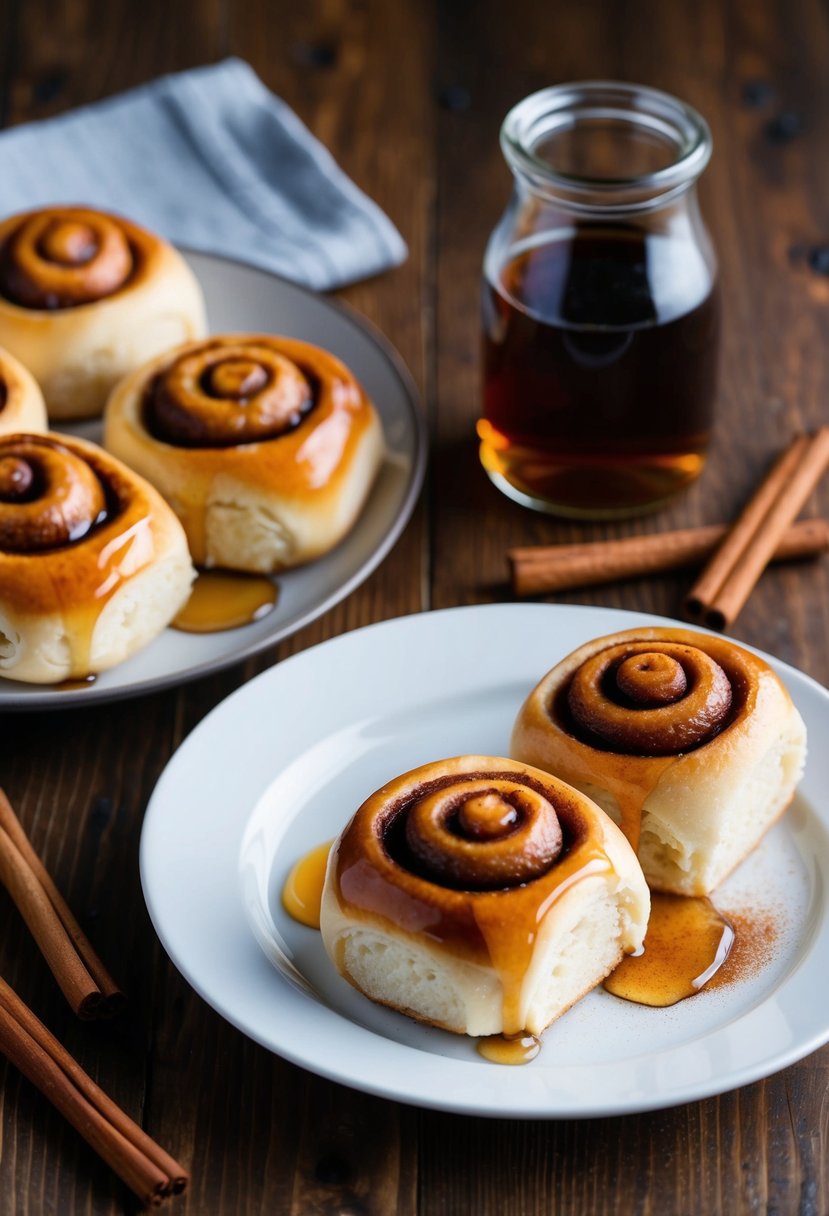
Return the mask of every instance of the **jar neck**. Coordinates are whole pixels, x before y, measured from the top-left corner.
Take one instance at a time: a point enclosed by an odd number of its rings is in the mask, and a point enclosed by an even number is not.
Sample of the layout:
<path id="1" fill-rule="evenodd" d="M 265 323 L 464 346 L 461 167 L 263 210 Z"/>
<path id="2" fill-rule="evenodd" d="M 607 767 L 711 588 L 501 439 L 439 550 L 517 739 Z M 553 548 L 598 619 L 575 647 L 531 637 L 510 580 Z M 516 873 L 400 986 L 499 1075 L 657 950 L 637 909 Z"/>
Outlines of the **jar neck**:
<path id="1" fill-rule="evenodd" d="M 572 215 L 596 218 L 631 215 L 672 207 L 690 193 L 710 157 L 712 145 L 709 127 L 695 110 L 665 93 L 641 86 L 609 82 L 587 82 L 542 90 L 519 103 L 507 116 L 501 129 L 501 145 L 520 192 Z"/>

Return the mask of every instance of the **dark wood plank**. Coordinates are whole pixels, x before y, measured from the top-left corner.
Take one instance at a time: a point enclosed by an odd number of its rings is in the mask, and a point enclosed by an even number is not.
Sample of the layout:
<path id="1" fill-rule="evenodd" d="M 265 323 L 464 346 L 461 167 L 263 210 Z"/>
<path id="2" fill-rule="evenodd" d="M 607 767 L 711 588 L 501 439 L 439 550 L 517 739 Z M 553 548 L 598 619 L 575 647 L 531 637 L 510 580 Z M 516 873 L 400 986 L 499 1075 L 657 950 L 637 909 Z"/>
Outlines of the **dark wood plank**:
<path id="1" fill-rule="evenodd" d="M 133 4 L 111 4 L 103 0 L 41 0 L 31 4 L 21 4 L 17 26 L 10 108 L 5 120 L 9 123 L 42 118 L 132 87 L 165 72 L 192 67 L 218 59 L 227 53 L 226 22 L 228 0 L 185 0 L 177 5 L 158 0 L 147 0 L 137 9 Z"/>
<path id="2" fill-rule="evenodd" d="M 10 99 L 10 84 L 14 68 L 13 59 L 14 48 L 16 44 L 19 7 L 17 0 L 3 0 L 0 4 L 0 28 L 3 32 L 3 39 L 0 45 L 0 128 L 6 125 Z"/>

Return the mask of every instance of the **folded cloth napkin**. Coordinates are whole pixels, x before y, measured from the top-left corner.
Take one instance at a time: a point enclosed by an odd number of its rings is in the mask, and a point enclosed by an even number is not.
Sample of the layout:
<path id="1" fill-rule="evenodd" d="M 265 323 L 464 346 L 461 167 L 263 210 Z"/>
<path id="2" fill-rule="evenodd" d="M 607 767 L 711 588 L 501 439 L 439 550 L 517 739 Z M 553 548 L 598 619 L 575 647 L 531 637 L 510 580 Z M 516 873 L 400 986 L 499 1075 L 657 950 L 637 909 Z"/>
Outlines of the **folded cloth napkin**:
<path id="1" fill-rule="evenodd" d="M 163 77 L 147 85 L 56 118 L 22 126 L 0 134 L 0 214 L 52 203 L 87 204 L 122 213 L 184 247 L 236 257 L 317 289 L 335 288 L 399 264 L 408 255 L 404 241 L 383 212 L 351 181 L 287 105 L 270 93 L 246 63 L 232 58 L 217 65 Z"/>

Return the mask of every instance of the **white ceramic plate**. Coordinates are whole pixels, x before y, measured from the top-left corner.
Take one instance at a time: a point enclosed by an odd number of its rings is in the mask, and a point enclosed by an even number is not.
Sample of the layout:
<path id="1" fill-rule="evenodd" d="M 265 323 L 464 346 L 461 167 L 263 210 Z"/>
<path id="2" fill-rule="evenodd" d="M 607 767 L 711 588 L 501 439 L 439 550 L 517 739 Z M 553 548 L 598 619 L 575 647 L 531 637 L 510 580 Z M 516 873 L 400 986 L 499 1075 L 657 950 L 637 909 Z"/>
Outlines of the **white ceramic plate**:
<path id="1" fill-rule="evenodd" d="M 334 551 L 309 566 L 278 576 L 279 598 L 275 611 L 246 627 L 205 636 L 168 630 L 133 658 L 98 677 L 91 686 L 71 690 L 0 679 L 0 710 L 64 708 L 71 704 L 121 698 L 160 689 L 228 666 L 279 642 L 329 609 L 365 580 L 391 548 L 411 514 L 423 477 L 426 453 L 425 426 L 412 379 L 392 347 L 354 313 L 321 296 L 257 269 L 211 255 L 186 254 L 204 289 L 211 332 L 258 332 L 279 333 L 313 342 L 334 352 L 354 371 L 377 406 L 383 424 L 387 453 L 380 476 L 354 529 Z M 99 421 L 59 428 L 99 442 L 101 425 Z"/>
<path id="2" fill-rule="evenodd" d="M 667 1010 L 646 1009 L 596 990 L 549 1029 L 537 1060 L 516 1069 L 489 1064 L 477 1055 L 473 1041 L 425 1027 L 367 1001 L 333 972 L 316 932 L 295 923 L 280 909 L 280 888 L 293 862 L 312 846 L 336 835 L 359 804 L 386 779 L 432 759 L 469 752 L 504 754 L 515 715 L 525 695 L 547 668 L 584 641 L 616 630 L 669 621 L 644 615 L 589 607 L 497 604 L 402 618 L 349 633 L 290 658 L 239 689 L 208 716 L 173 756 L 150 801 L 141 843 L 141 875 L 150 915 L 169 955 L 194 988 L 223 1016 L 262 1045 L 315 1072 L 366 1091 L 416 1104 L 474 1114 L 537 1118 L 605 1115 L 659 1108 L 726 1091 L 779 1070 L 829 1040 L 829 922 L 826 905 L 829 862 L 829 750 L 814 745 L 800 793 L 785 819 L 716 895 L 720 908 L 774 920 L 780 930 L 770 960 L 738 984 L 698 995 Z M 770 659 L 792 692 L 815 742 L 829 730 L 829 694 L 809 678 Z"/>

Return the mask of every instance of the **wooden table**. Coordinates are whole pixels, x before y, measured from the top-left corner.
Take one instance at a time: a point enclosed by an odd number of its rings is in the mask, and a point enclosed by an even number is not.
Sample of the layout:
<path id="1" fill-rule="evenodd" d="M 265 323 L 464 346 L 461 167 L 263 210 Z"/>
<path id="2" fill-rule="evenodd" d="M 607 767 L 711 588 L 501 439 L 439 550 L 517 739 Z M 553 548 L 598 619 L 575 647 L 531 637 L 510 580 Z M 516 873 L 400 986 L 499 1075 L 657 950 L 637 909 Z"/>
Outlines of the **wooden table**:
<path id="1" fill-rule="evenodd" d="M 155 781 L 174 749 L 207 711 L 242 682 L 286 655 L 355 627 L 406 613 L 507 598 L 504 552 L 509 545 L 616 535 L 731 518 L 790 432 L 826 419 L 829 382 L 829 22 L 820 0 L 742 3 L 737 0 L 585 0 L 571 5 L 495 0 L 314 0 L 306 4 L 196 0 L 65 0 L 0 0 L 0 115 L 9 124 L 57 113 L 167 72 L 234 54 L 246 58 L 331 149 L 345 169 L 392 216 L 410 245 L 404 267 L 342 293 L 395 343 L 420 383 L 432 431 L 431 469 L 419 509 L 393 553 L 360 590 L 273 654 L 174 691 L 98 708 L 3 717 L 0 776 L 37 848 L 132 998 L 128 1014 L 112 1025 L 80 1025 L 68 1010 L 3 892 L 0 970 L 118 1102 L 193 1170 L 192 1187 L 176 1210 L 222 1216 L 232 1213 L 618 1214 L 787 1213 L 829 1213 L 827 1049 L 771 1078 L 720 1098 L 651 1114 L 585 1122 L 503 1122 L 424 1112 L 367 1097 L 315 1078 L 258 1048 L 216 1016 L 175 973 L 151 930 L 139 887 L 137 853 L 142 815 Z M 626 526 L 578 527 L 534 515 L 501 497 L 478 467 L 472 433 L 479 395 L 478 289 L 482 250 L 511 185 L 497 145 L 498 123 L 512 102 L 549 82 L 590 77 L 640 80 L 670 90 L 696 105 L 712 124 L 716 151 L 701 198 L 722 260 L 726 323 L 716 446 L 702 482 L 655 519 Z M 133 1211 L 126 1190 L 15 1071 L 0 1069 L 0 1210 L 19 1214 Z M 829 562 L 768 572 L 738 623 L 737 634 L 829 683 Z M 667 576 L 560 598 L 675 615 L 687 579 Z"/>

